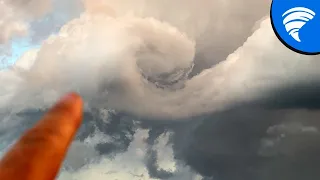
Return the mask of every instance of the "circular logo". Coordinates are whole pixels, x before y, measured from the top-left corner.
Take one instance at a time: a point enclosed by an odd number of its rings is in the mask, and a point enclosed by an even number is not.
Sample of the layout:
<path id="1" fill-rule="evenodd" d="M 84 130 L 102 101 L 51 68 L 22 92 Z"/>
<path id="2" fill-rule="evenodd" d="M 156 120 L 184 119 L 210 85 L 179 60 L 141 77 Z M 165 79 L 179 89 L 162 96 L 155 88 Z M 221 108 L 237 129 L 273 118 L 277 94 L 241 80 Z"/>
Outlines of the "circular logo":
<path id="1" fill-rule="evenodd" d="M 273 29 L 281 42 L 286 46 L 292 50 L 299 53 L 309 55 L 315 55 L 320 54 L 320 0 L 273 0 L 272 2 L 270 15 Z"/>

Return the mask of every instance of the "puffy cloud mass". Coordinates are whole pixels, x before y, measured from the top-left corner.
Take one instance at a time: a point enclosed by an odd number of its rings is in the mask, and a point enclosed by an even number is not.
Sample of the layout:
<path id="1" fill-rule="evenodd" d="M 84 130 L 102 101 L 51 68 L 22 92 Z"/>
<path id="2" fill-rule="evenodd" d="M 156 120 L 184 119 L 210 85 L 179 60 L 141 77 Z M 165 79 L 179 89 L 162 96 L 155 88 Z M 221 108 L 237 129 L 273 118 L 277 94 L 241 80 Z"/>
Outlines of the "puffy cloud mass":
<path id="1" fill-rule="evenodd" d="M 307 151 L 303 148 L 298 148 L 299 145 L 311 145 L 300 140 L 295 142 L 295 137 L 311 137 L 318 140 L 318 126 L 314 120 L 302 121 L 304 116 L 309 119 L 317 118 L 317 112 L 304 111 L 297 108 L 309 108 L 311 91 L 317 86 L 319 78 L 319 56 L 304 56 L 291 51 L 281 44 L 273 32 L 268 14 L 270 1 L 241 0 L 236 2 L 221 0 L 158 0 L 154 1 L 140 0 L 86 0 L 82 2 L 84 10 L 79 16 L 65 23 L 57 33 L 52 33 L 39 48 L 32 49 L 23 56 L 9 69 L 0 71 L 0 82 L 7 85 L 0 88 L 0 114 L 9 120 L 3 122 L 1 126 L 15 126 L 25 119 L 35 118 L 34 114 L 50 106 L 59 96 L 68 91 L 77 91 L 83 96 L 86 103 L 86 120 L 66 162 L 65 168 L 60 177 L 62 179 L 104 179 L 108 178 L 129 179 L 204 179 L 216 176 L 223 180 L 232 180 L 241 176 L 245 179 L 277 179 L 277 176 L 266 176 L 275 162 L 286 166 L 292 159 L 291 154 L 300 155 Z M 22 1 L 17 1 L 9 5 L 15 7 L 21 5 Z M 2 134 L 15 133 L 3 128 Z M 295 112 L 299 118 L 295 120 L 290 114 Z M 280 160 L 278 154 L 283 154 L 284 158 Z M 293 168 L 301 167 L 291 164 Z"/>
<path id="2" fill-rule="evenodd" d="M 0 37 L 0 44 L 3 44 L 9 41 L 12 37 L 19 36 L 26 36 L 28 32 L 28 21 L 35 17 L 43 15 L 49 11 L 51 7 L 51 0 L 29 0 L 25 1 L 17 0 L 0 0 L 0 14 L 1 18 L 0 25 L 1 30 Z"/>

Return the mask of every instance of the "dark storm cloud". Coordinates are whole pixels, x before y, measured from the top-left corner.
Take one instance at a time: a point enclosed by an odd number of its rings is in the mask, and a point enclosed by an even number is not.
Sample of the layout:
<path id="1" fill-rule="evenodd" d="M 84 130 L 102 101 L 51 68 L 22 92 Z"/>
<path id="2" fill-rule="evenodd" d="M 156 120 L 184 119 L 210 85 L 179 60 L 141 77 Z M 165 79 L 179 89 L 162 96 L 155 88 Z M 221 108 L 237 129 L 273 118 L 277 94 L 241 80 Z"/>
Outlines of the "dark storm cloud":
<path id="1" fill-rule="evenodd" d="M 167 179 L 173 177 L 174 173 L 164 170 L 160 168 L 159 167 L 157 162 L 158 160 L 157 151 L 152 149 L 150 146 L 147 151 L 146 162 L 145 164 L 148 171 L 150 177 L 152 178 L 163 179 Z"/>
<path id="2" fill-rule="evenodd" d="M 272 108 L 279 108 L 277 109 L 286 108 L 301 108 L 316 109 L 320 109 L 320 81 L 316 80 L 305 80 L 305 81 L 290 85 L 279 88 L 275 91 L 272 91 L 266 94 L 264 100 L 262 101 L 262 105 Z"/>
<path id="3" fill-rule="evenodd" d="M 167 132 L 173 132 L 169 142 L 173 146 L 175 160 L 185 164 L 208 179 L 224 180 L 316 180 L 320 175 L 320 130 L 319 87 L 317 82 L 306 82 L 288 86 L 266 95 L 263 101 L 248 105 L 238 106 L 222 112 L 184 122 L 168 123 L 170 122 L 141 121 L 122 113 L 110 113 L 107 122 L 100 115 L 100 111 L 85 114 L 83 125 L 78 134 L 77 139 L 81 140 L 94 135 L 97 130 L 111 138 L 110 142 L 97 144 L 95 148 L 101 155 L 117 154 L 127 151 L 137 129 L 148 129 L 148 136 L 145 140 L 148 145 L 146 151 L 145 164 L 150 176 L 159 179 L 167 179 L 174 176 L 176 172 L 169 172 L 160 168 L 158 164 L 158 153 L 154 146 L 161 135 Z M 22 125 L 17 119 L 11 128 L 0 129 L 0 133 L 16 137 L 27 128 L 31 126 L 42 116 L 43 112 L 26 112 L 16 115 L 23 118 Z M 79 168 L 86 164 L 72 166 Z"/>
<path id="4" fill-rule="evenodd" d="M 141 121 L 135 123 L 132 117 L 119 113 L 111 114 L 110 123 L 106 124 L 98 120 L 95 125 L 103 132 L 112 137 L 117 137 L 113 143 L 101 144 L 96 147 L 103 154 L 112 152 L 117 153 L 126 151 L 137 128 L 149 129 L 148 137 L 145 141 L 148 145 L 145 164 L 151 177 L 162 179 L 174 177 L 174 173 L 168 172 L 159 168 L 157 152 L 153 147 L 161 135 L 167 132 L 174 132 L 169 141 L 174 149 L 174 156 L 177 161 L 181 161 L 208 179 L 229 180 L 267 180 L 271 179 L 278 180 L 301 180 L 314 180 L 320 177 L 318 170 L 320 166 L 320 135 L 319 131 L 320 127 L 319 93 L 317 83 L 306 82 L 301 84 L 285 87 L 267 95 L 263 101 L 248 105 L 238 106 L 225 111 L 189 121 L 171 123 L 167 122 Z"/>
<path id="5" fill-rule="evenodd" d="M 238 106 L 222 112 L 203 117 L 199 117 L 190 121 L 170 123 L 166 122 L 144 121 L 134 121 L 132 117 L 121 113 L 114 113 L 109 116 L 111 122 L 105 123 L 100 118 L 90 122 L 93 127 L 113 138 L 114 142 L 98 144 L 95 148 L 102 154 L 126 152 L 137 129 L 148 129 L 148 137 L 145 141 L 148 145 L 145 164 L 150 176 L 159 179 L 167 179 L 174 176 L 175 172 L 168 172 L 159 168 L 157 152 L 154 147 L 161 135 L 167 132 L 174 132 L 169 141 L 174 150 L 174 156 L 176 160 L 185 164 L 208 179 L 229 180 L 287 180 L 314 180 L 320 177 L 319 169 L 320 165 L 320 126 L 319 93 L 317 83 L 304 83 L 280 89 L 267 95 L 263 101 L 248 105 Z M 95 132 L 87 127 L 87 136 Z"/>
<path id="6" fill-rule="evenodd" d="M 102 155 L 111 155 L 126 152 L 137 129 L 148 129 L 148 137 L 144 140 L 148 145 L 146 151 L 145 164 L 150 176 L 159 179 L 167 179 L 174 176 L 176 172 L 169 172 L 159 168 L 157 151 L 162 151 L 153 148 L 161 135 L 168 132 L 172 132 L 169 143 L 173 146 L 175 160 L 185 164 L 208 179 L 227 180 L 316 180 L 320 175 L 319 171 L 320 165 L 320 127 L 319 93 L 317 83 L 305 83 L 281 89 L 279 91 L 268 94 L 269 98 L 265 98 L 263 102 L 235 107 L 231 109 L 204 117 L 199 117 L 191 121 L 170 123 L 166 122 L 142 121 L 122 113 L 110 113 L 107 122 L 100 115 L 100 111 L 85 114 L 83 125 L 78 134 L 77 139 L 83 140 L 99 131 L 110 137 L 111 141 L 107 143 L 100 143 L 94 148 Z M 25 112 L 17 115 L 23 117 L 23 123 L 16 127 L 13 123 L 11 128 L 1 129 L 0 133 L 16 137 L 27 128 L 31 126 L 42 116 L 43 112 Z M 72 166 L 79 168 L 84 165 L 77 164 Z"/>
<path id="7" fill-rule="evenodd" d="M 194 131 L 177 131 L 173 141 L 175 150 L 177 156 L 201 174 L 210 177 L 214 177 L 219 180 L 290 180 L 317 180 L 320 176 L 319 170 L 320 164 L 319 158 L 320 156 L 320 114 L 319 87 L 317 83 L 306 82 L 281 89 L 276 92 L 270 93 L 263 102 L 258 102 L 253 105 L 240 107 L 214 114 L 202 121 L 201 125 L 197 126 Z M 181 137 L 187 136 L 188 132 L 188 141 L 181 141 Z"/>

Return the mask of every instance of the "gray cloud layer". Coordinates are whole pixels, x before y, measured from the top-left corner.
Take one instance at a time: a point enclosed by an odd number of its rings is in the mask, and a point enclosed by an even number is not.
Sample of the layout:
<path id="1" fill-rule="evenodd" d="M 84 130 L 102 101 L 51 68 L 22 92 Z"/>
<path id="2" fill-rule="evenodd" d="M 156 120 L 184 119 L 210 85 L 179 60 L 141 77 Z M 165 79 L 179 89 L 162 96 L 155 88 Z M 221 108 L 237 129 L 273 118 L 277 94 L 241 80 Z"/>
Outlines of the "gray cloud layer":
<path id="1" fill-rule="evenodd" d="M 236 66 L 223 76 L 230 81 L 230 94 L 238 93 L 237 79 L 247 78 L 249 83 L 264 84 L 267 88 L 269 80 L 289 76 L 301 78 L 305 84 L 300 84 L 298 80 L 290 87 L 284 86 L 268 93 L 259 101 L 250 102 L 249 104 L 241 103 L 218 112 L 206 114 L 179 122 L 165 121 L 151 121 L 147 117 L 143 120 L 117 112 L 108 112 L 103 108 L 96 106 L 86 113 L 85 122 L 66 162 L 66 169 L 60 179 L 103 179 L 107 178 L 130 179 L 148 179 L 152 178 L 178 180 L 208 179 L 227 180 L 301 180 L 314 180 L 320 177 L 318 172 L 319 142 L 319 107 L 317 81 L 311 81 L 308 77 L 317 77 L 318 57 L 307 57 L 298 55 L 286 50 L 274 37 L 266 21 L 264 27 L 255 37 L 269 37 L 255 40 L 260 43 L 246 43 L 244 50 L 232 55 L 242 57 L 242 61 L 230 61 L 230 65 L 237 62 Z M 99 1 L 90 1 L 86 6 L 90 13 L 103 13 L 107 10 L 109 16 L 122 16 L 126 13 L 133 14 L 139 17 L 153 16 L 157 19 L 168 22 L 180 31 L 185 32 L 196 41 L 194 68 L 190 77 L 226 59 L 228 55 L 243 44 L 252 33 L 256 22 L 268 13 L 270 1 L 243 0 L 235 2 L 201 0 L 151 1 L 105 0 L 102 7 Z M 15 137 L 32 124 L 34 119 L 38 118 L 39 112 L 27 112 L 10 115 L 10 123 L 3 121 L 0 131 L 3 139 Z M 51 90 L 41 95 L 36 87 L 28 89 L 31 96 L 17 95 L 18 109 L 12 109 L 21 112 L 21 108 L 36 109 L 48 106 L 60 94 Z M 75 70 L 63 69 L 68 63 L 65 58 L 60 68 L 64 75 L 50 81 L 44 82 L 50 84 L 67 82 L 71 79 L 81 84 L 84 79 L 93 82 L 95 74 L 91 74 L 89 63 L 78 57 L 79 64 L 83 61 L 87 70 L 78 75 L 76 69 L 84 66 L 76 66 Z M 64 24 L 49 18 L 48 22 L 34 22 L 30 27 L 37 33 L 34 37 L 38 42 L 51 33 L 50 29 L 57 29 Z M 206 103 L 195 104 L 203 94 L 210 105 L 211 91 L 200 91 L 201 93 L 194 103 L 194 107 L 190 111 L 209 108 Z M 39 57 L 50 59 L 57 56 L 50 55 L 52 46 L 44 44 Z M 2 71 L 0 75 L 4 83 L 16 81 L 16 77 Z M 6 85 L 6 95 L 15 92 L 15 84 Z M 90 62 L 99 59 L 91 51 L 80 55 L 88 55 Z M 29 102 L 28 97 L 32 97 L 36 105 L 30 107 L 19 104 Z M 253 91 L 246 91 L 242 92 L 245 97 L 253 95 L 263 88 Z M 93 41 L 86 46 L 97 51 L 92 45 L 107 45 Z M 52 72 L 53 66 L 46 70 L 40 63 L 38 71 Z M 199 85 L 211 85 L 211 78 L 207 78 L 208 81 L 198 81 Z M 167 158 L 176 161 L 175 169 L 168 165 Z M 46 102 L 36 103 L 37 98 L 43 101 L 43 95 L 51 96 Z M 48 29 L 46 25 L 56 21 L 60 25 Z M 81 9 L 81 5 L 75 1 L 76 9 Z M 71 12 L 70 17 L 76 16 L 77 10 Z M 54 50 L 58 50 L 61 44 L 57 43 Z M 27 83 L 38 83 L 38 78 Z M 73 73 L 83 78 L 67 75 Z M 17 0 L 16 6 L 20 6 L 22 2 Z M 87 86 L 74 86 L 80 89 Z M 221 92 L 228 91 L 222 87 Z M 12 102 L 1 100 L 7 104 Z M 247 42 L 253 42 L 253 37 Z M 87 78 L 81 74 L 89 75 Z M 197 176 L 199 172 L 203 177 Z M 220 88 L 216 85 L 213 89 Z M 143 104 L 149 106 L 154 104 Z"/>

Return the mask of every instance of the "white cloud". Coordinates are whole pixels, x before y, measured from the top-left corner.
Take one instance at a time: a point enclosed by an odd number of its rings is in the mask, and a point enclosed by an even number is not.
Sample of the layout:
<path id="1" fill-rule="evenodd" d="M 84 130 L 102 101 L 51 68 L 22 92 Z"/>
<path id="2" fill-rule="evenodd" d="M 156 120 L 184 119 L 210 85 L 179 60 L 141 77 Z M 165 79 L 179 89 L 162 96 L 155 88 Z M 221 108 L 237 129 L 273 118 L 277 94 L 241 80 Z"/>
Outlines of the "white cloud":
<path id="1" fill-rule="evenodd" d="M 112 158 L 108 157 L 101 156 L 97 161 L 89 164 L 75 171 L 62 171 L 58 179 L 61 180 L 71 180 L 69 179 L 80 180 L 93 179 L 97 180 L 114 179 L 124 179 L 141 180 L 157 180 L 154 178 L 150 177 L 144 163 L 147 148 L 147 144 L 145 143 L 145 139 L 148 133 L 147 130 L 140 130 L 135 134 L 134 141 L 130 145 L 128 149 L 125 153 L 121 153 Z M 160 160 L 159 164 L 160 168 L 171 171 L 175 171 L 177 167 L 173 158 L 172 153 L 172 149 L 166 145 L 168 142 L 168 136 L 162 136 L 156 146 L 157 149 L 165 150 L 167 149 L 166 153 L 159 155 L 158 159 Z M 83 161 L 84 157 L 91 158 L 95 156 L 92 149 L 88 150 L 83 153 L 79 148 L 88 149 L 92 144 L 90 146 L 76 142 L 71 149 L 67 158 L 67 163 L 76 166 L 83 164 L 82 159 Z M 196 180 L 200 178 L 200 176 L 192 172 L 189 168 L 185 167 L 179 167 L 179 171 L 173 175 L 172 180 L 177 179 L 183 179 L 186 177 L 190 180 Z"/>
<path id="2" fill-rule="evenodd" d="M 22 109 L 30 105 L 23 102 L 31 101 L 35 103 L 32 107 L 42 106 L 49 102 L 53 102 L 55 98 L 50 98 L 48 102 L 43 102 L 43 93 L 51 92 L 52 97 L 57 97 L 66 91 L 77 90 L 82 94 L 92 107 L 105 108 L 113 108 L 146 117 L 161 118 L 183 118 L 221 110 L 238 102 L 251 101 L 261 96 L 265 92 L 286 84 L 300 81 L 304 79 L 318 78 L 317 66 L 320 62 L 317 56 L 303 56 L 291 51 L 281 44 L 274 34 L 268 19 L 263 21 L 260 28 L 236 51 L 228 56 L 226 60 L 189 80 L 185 79 L 192 62 L 195 51 L 193 41 L 168 24 L 160 22 L 154 19 L 146 19 L 128 16 L 115 18 L 102 15 L 83 14 L 79 19 L 75 19 L 64 26 L 58 35 L 51 36 L 41 47 L 36 60 L 29 73 L 22 78 L 26 81 L 17 91 L 17 95 L 12 106 L 19 105 Z M 175 91 L 159 89 L 152 83 L 148 83 L 141 75 L 141 71 L 151 79 L 160 79 L 165 75 L 160 84 L 176 82 L 184 84 L 183 88 Z M 38 94 L 38 99 L 26 93 Z"/>
<path id="3" fill-rule="evenodd" d="M 5 112 L 9 109 L 12 114 L 29 109 L 47 108 L 64 92 L 74 90 L 81 93 L 89 107 L 104 109 L 116 109 L 152 119 L 178 119 L 220 111 L 239 102 L 249 102 L 260 98 L 267 91 L 287 84 L 319 78 L 319 56 L 305 56 L 294 53 L 281 44 L 274 34 L 268 18 L 263 20 L 258 27 L 254 22 L 266 15 L 269 5 L 254 0 L 230 1 L 189 0 L 179 1 L 148 1 L 106 0 L 102 2 L 88 1 L 86 12 L 64 25 L 58 34 L 50 36 L 39 49 L 30 51 L 18 61 L 12 69 L 0 71 L 0 82 L 7 85 L 0 87 L 0 112 Z M 134 174 L 150 180 L 143 162 L 146 145 L 142 140 L 147 132 L 140 131 L 128 151 L 112 160 L 105 158 L 97 163 L 93 163 L 75 172 L 62 172 L 61 179 L 104 179 L 117 177 L 117 179 L 132 179 Z M 210 67 L 191 79 L 186 78 L 198 52 L 208 61 L 213 64 L 219 62 L 216 66 Z M 158 163 L 165 169 L 175 169 L 175 164 L 167 154 L 160 153 L 162 161 Z M 174 82 L 178 84 L 175 88 L 156 88 Z M 146 80 L 140 73 L 152 80 L 158 80 L 157 84 Z M 91 155 L 95 158 L 96 152 L 91 148 Z M 195 178 L 192 172 L 189 177 Z M 165 148 L 163 143 L 159 148 Z M 253 27 L 255 32 L 251 34 Z M 250 37 L 242 44 L 249 35 Z"/>
<path id="4" fill-rule="evenodd" d="M 6 43 L 12 39 L 13 37 L 24 36 L 28 35 L 28 30 L 29 26 L 28 21 L 33 18 L 40 16 L 46 13 L 50 10 L 51 6 L 51 0 L 30 0 L 26 1 L 14 0 L 0 0 L 0 30 L 1 28 L 0 37 L 0 45 Z"/>

